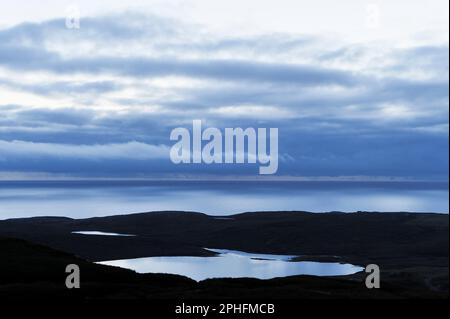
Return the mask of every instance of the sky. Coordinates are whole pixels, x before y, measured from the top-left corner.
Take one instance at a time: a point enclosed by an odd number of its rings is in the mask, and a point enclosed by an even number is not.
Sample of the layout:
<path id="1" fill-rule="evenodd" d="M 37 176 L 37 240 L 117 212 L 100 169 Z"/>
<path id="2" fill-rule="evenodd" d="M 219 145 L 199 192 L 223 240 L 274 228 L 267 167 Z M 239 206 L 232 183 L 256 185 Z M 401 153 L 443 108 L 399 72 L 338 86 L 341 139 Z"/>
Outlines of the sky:
<path id="1" fill-rule="evenodd" d="M 330 178 L 448 180 L 449 114 L 449 30 L 448 1 L 360 1 L 233 0 L 225 1 L 196 0 L 178 1 L 51 1 L 17 0 L 0 4 L 0 179 L 55 178 L 145 178 L 217 176 L 240 178 L 258 175 L 258 166 L 245 164 L 235 165 L 173 165 L 168 155 L 172 143 L 169 138 L 172 128 L 192 126 L 192 120 L 201 119 L 205 127 L 274 127 L 279 129 L 279 168 L 276 176 L 283 178 Z M 80 12 L 80 28 L 66 28 L 66 16 Z"/>

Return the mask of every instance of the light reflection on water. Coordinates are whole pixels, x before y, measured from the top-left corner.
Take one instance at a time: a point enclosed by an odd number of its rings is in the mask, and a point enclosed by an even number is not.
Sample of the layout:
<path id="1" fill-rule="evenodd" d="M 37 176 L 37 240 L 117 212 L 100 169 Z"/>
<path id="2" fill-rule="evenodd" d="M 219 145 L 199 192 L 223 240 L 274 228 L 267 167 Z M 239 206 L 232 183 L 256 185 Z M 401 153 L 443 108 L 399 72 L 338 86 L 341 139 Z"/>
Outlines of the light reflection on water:
<path id="1" fill-rule="evenodd" d="M 290 261 L 294 256 L 259 254 L 253 254 L 236 251 L 209 249 L 221 254 L 216 257 L 153 257 L 100 262 L 101 264 L 130 269 L 140 273 L 162 273 L 182 275 L 193 279 L 199 281 L 211 278 L 252 278 L 267 279 L 297 275 L 335 276 L 352 274 L 364 270 L 361 267 L 349 264 L 314 262 L 292 262 Z"/>
<path id="2" fill-rule="evenodd" d="M 72 234 L 86 235 L 93 236 L 105 236 L 124 237 L 133 237 L 136 235 L 126 234 L 112 233 L 108 232 L 96 231 L 73 231 Z"/>
<path id="3" fill-rule="evenodd" d="M 165 210 L 199 211 L 213 215 L 225 215 L 247 211 L 256 211 L 299 210 L 316 212 L 335 211 L 400 211 L 448 213 L 448 183 L 439 183 L 327 182 L 167 182 L 123 182 L 80 182 L 0 182 L 0 219 L 36 216 L 64 216 L 76 218 Z"/>

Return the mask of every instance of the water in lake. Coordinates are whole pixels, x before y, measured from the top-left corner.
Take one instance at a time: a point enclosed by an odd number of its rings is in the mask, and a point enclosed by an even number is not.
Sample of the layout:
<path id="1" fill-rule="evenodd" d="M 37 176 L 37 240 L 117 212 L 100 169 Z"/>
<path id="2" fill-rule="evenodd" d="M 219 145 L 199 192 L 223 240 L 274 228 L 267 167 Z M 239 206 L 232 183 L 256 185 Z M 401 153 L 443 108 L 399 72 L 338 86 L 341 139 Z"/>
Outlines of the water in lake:
<path id="1" fill-rule="evenodd" d="M 82 235 L 101 236 L 107 236 L 130 237 L 130 236 L 132 237 L 136 235 L 126 234 L 112 233 L 108 232 L 96 231 L 74 231 L 71 233 L 76 234 Z"/>
<path id="2" fill-rule="evenodd" d="M 417 182 L 269 182 L 229 181 L 225 182 L 209 181 L 52 181 L 45 182 L 31 181 L 20 182 L 0 182 L 0 219 L 36 216 L 66 216 L 76 218 L 154 211 L 169 210 L 197 211 L 220 216 L 249 211 L 303 210 L 315 212 L 336 211 L 399 211 L 448 213 L 448 182 L 425 183 Z"/>
<path id="3" fill-rule="evenodd" d="M 352 274 L 364 270 L 361 267 L 349 264 L 314 262 L 295 262 L 289 261 L 295 256 L 256 254 L 247 253 L 238 251 L 209 249 L 219 254 L 217 257 L 152 257 L 110 261 L 100 262 L 101 264 L 130 269 L 140 273 L 162 273 L 182 275 L 193 279 L 199 281 L 211 278 L 252 278 L 267 279 L 297 275 L 335 276 Z"/>

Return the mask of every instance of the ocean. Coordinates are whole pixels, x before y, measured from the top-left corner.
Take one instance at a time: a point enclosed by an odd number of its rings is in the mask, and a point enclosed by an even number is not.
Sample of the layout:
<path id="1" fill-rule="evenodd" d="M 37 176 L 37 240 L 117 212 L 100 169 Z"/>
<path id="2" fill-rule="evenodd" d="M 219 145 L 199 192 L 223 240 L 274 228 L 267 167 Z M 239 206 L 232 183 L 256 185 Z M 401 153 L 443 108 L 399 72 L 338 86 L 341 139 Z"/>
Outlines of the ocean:
<path id="1" fill-rule="evenodd" d="M 448 213 L 449 209 L 449 193 L 448 182 L 347 182 L 239 181 L 116 181 L 0 181 L 0 219 L 40 216 L 62 216 L 78 218 L 156 211 L 195 211 L 220 216 L 252 211 L 306 211 L 317 212 L 340 211 L 344 212 L 367 211 L 394 212 L 398 211 Z"/>

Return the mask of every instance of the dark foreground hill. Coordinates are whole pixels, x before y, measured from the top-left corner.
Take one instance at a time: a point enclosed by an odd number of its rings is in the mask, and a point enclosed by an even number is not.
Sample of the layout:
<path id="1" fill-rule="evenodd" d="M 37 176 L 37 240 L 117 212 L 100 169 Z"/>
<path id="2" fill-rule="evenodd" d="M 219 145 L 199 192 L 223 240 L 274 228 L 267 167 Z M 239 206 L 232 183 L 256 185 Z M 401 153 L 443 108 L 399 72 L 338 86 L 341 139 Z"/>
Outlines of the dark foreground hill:
<path id="1" fill-rule="evenodd" d="M 237 297 L 245 299 L 286 299 L 309 298 L 319 299 L 342 298 L 446 298 L 446 292 L 431 291 L 413 282 L 407 284 L 397 281 L 387 281 L 383 283 L 383 289 L 375 290 L 367 290 L 358 276 L 353 276 L 338 278 L 306 276 L 297 276 L 268 280 L 246 279 L 216 279 L 197 282 L 181 276 L 161 274 L 138 274 L 128 270 L 91 263 L 72 255 L 21 240 L 4 238 L 0 238 L 0 296 L 1 300 L 23 298 L 91 299 L 118 298 L 187 299 L 209 298 L 232 299 Z M 65 286 L 65 267 L 69 264 L 78 264 L 82 270 L 82 284 L 81 289 L 68 290 Z"/>
<path id="2" fill-rule="evenodd" d="M 0 262 L 0 296 L 21 296 L 38 292 L 40 296 L 51 295 L 64 296 L 74 294 L 80 297 L 153 297 L 169 298 L 178 297 L 271 297 L 312 298 L 359 297 L 386 298 L 409 297 L 448 297 L 448 215 L 395 213 L 313 214 L 302 212 L 250 213 L 219 218 L 197 213 L 171 212 L 150 213 L 77 220 L 66 218 L 35 218 L 0 221 Z M 210 254 L 202 247 L 230 249 L 260 253 L 300 255 L 302 260 L 336 260 L 362 265 L 373 263 L 379 264 L 382 270 L 383 285 L 381 290 L 367 290 L 364 285 L 364 273 L 333 278 L 327 277 L 300 276 L 269 280 L 239 279 L 216 279 L 197 283 L 185 277 L 165 275 L 142 275 L 126 270 L 93 264 L 91 261 L 170 255 L 198 256 Z M 65 266 L 70 263 L 79 264 L 83 270 L 83 289 L 76 292 L 69 291 L 64 287 Z M 134 234 L 135 237 L 86 236 L 71 233 L 74 231 L 98 231 Z"/>

